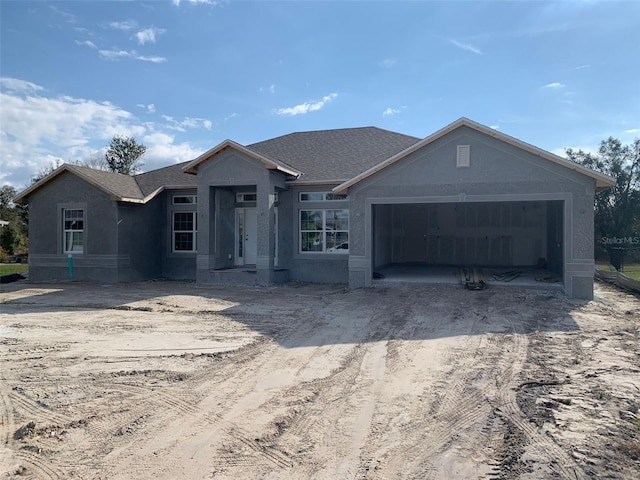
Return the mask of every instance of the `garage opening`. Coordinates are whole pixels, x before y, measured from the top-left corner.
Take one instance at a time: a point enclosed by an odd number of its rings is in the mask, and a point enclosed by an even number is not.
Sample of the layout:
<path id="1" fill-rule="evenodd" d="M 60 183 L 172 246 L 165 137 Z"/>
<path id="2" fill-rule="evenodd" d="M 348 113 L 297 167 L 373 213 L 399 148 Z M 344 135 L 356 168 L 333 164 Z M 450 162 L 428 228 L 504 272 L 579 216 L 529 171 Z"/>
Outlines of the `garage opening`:
<path id="1" fill-rule="evenodd" d="M 519 285 L 526 281 L 562 284 L 564 239 L 563 201 L 517 201 L 511 202 L 483 202 L 390 204 L 372 205 L 374 278 L 412 277 L 416 279 L 459 282 L 459 268 L 472 267 L 483 268 L 484 276 L 494 280 L 507 273 L 517 274 L 509 282 Z"/>

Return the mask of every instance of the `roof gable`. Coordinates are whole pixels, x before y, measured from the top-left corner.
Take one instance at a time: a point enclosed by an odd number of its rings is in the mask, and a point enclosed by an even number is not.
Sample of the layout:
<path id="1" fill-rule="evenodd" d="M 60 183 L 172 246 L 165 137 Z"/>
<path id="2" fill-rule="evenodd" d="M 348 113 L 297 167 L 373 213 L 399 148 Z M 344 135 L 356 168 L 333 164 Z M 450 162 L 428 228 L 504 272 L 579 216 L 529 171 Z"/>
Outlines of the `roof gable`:
<path id="1" fill-rule="evenodd" d="M 60 175 L 66 172 L 70 173 L 74 175 L 110 196 L 113 200 L 128 201 L 140 201 L 143 196 L 141 190 L 133 177 L 123 174 L 99 170 L 88 167 L 69 164 L 64 164 L 33 185 L 23 191 L 15 197 L 14 202 L 23 202 L 30 194 L 44 186 Z"/>
<path id="2" fill-rule="evenodd" d="M 54 179 L 65 172 L 71 173 L 109 196 L 112 200 L 133 203 L 146 203 L 163 190 L 169 188 L 196 188 L 196 178 L 183 172 L 183 167 L 187 162 L 180 163 L 133 176 L 71 164 L 64 164 L 43 179 L 21 192 L 13 201 L 22 203 L 30 194 L 46 185 Z"/>
<path id="3" fill-rule="evenodd" d="M 186 164 L 183 168 L 184 173 L 196 174 L 199 166 L 209 161 L 224 150 L 232 149 L 244 154 L 262 163 L 266 168 L 280 171 L 284 173 L 295 177 L 299 176 L 301 172 L 278 160 L 269 158 L 259 153 L 230 140 L 226 140 L 204 153 L 194 160 Z"/>
<path id="4" fill-rule="evenodd" d="M 509 144 L 542 158 L 592 178 L 596 181 L 597 190 L 605 189 L 615 185 L 615 179 L 587 168 L 549 152 L 470 120 L 463 117 L 448 125 L 422 140 L 412 145 L 400 152 L 388 158 L 335 187 L 333 191 L 337 193 L 344 193 L 351 187 L 406 157 L 416 151 L 461 127 L 465 126 Z"/>

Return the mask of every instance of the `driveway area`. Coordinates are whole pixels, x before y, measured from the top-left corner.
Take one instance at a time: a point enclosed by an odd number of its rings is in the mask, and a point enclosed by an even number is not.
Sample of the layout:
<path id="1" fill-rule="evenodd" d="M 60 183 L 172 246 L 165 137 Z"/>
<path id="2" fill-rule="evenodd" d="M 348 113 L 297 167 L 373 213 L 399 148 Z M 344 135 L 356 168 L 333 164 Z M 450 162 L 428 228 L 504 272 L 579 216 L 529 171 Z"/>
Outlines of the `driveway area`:
<path id="1" fill-rule="evenodd" d="M 291 285 L 269 288 L 200 287 L 190 283 L 154 282 L 112 286 L 76 283 L 47 284 L 4 284 L 0 293 L 0 478 L 67 479 L 482 479 L 640 479 L 640 299 L 605 285 L 597 285 L 594 302 L 570 300 L 557 291 L 492 287 L 483 291 L 468 291 L 456 285 L 393 284 L 352 291 L 341 286 Z"/>

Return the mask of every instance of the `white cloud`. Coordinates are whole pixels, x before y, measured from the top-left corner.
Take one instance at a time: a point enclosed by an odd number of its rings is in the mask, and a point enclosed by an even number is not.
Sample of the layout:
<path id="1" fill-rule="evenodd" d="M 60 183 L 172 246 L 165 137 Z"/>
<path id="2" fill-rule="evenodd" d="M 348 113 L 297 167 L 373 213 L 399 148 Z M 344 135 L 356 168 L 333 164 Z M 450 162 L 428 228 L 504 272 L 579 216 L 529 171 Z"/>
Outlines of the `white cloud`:
<path id="1" fill-rule="evenodd" d="M 494 130 L 498 130 L 500 129 L 499 125 L 492 125 L 488 128 L 490 128 Z"/>
<path id="2" fill-rule="evenodd" d="M 144 160 L 145 170 L 165 166 L 174 161 L 183 161 L 195 158 L 202 152 L 192 147 L 188 142 L 177 143 L 171 128 L 162 123 L 143 122 L 131 113 L 109 102 L 64 96 L 47 96 L 41 86 L 23 80 L 2 78 L 1 85 L 13 87 L 7 88 L 0 92 L 0 141 L 2 145 L 0 152 L 0 184 L 10 184 L 20 190 L 29 183 L 30 177 L 56 161 L 86 160 L 100 151 L 114 135 L 132 136 L 144 143 L 148 149 Z M 185 124 L 195 124 L 202 128 L 210 129 L 213 125 L 209 120 L 186 117 Z"/>
<path id="3" fill-rule="evenodd" d="M 124 50 L 99 50 L 99 54 L 100 56 L 109 60 L 116 60 L 120 58 L 129 58 L 137 60 L 150 62 L 155 63 L 163 63 L 167 61 L 166 57 L 154 56 L 146 56 L 138 54 L 135 50 L 128 51 Z"/>
<path id="4" fill-rule="evenodd" d="M 625 130 L 625 133 L 630 134 L 640 134 L 640 128 L 635 128 L 633 129 Z"/>
<path id="5" fill-rule="evenodd" d="M 193 4 L 199 4 L 216 5 L 219 3 L 218 2 L 214 0 L 184 0 L 188 3 Z M 172 3 L 177 6 L 178 6 L 183 2 L 180 0 L 172 0 Z"/>
<path id="6" fill-rule="evenodd" d="M 131 30 L 137 27 L 137 22 L 134 20 L 125 20 L 127 21 L 115 22 L 111 22 L 107 25 L 112 28 L 126 31 Z"/>
<path id="7" fill-rule="evenodd" d="M 379 66 L 386 68 L 390 68 L 396 64 L 397 63 L 396 59 L 389 58 L 382 60 L 379 64 Z"/>
<path id="8" fill-rule="evenodd" d="M 383 111 L 382 115 L 383 117 L 392 116 L 401 113 L 401 109 L 396 109 L 389 107 L 388 107 Z"/>
<path id="9" fill-rule="evenodd" d="M 147 171 L 167 166 L 172 163 L 177 163 L 197 158 L 204 151 L 192 147 L 189 143 L 185 142 L 175 144 L 175 136 L 161 132 L 153 132 L 141 137 L 141 141 L 147 148 L 145 155 L 143 158 L 144 166 L 144 170 Z"/>
<path id="10" fill-rule="evenodd" d="M 87 46 L 91 48 L 96 49 L 98 48 L 94 43 L 88 40 L 83 41 L 75 40 L 76 44 L 81 45 Z"/>
<path id="11" fill-rule="evenodd" d="M 39 86 L 34 83 L 22 80 L 9 77 L 0 77 L 0 87 L 9 91 L 18 92 L 33 92 L 43 90 L 43 87 Z"/>
<path id="12" fill-rule="evenodd" d="M 276 114 L 283 116 L 293 116 L 297 115 L 304 114 L 322 109 L 325 105 L 337 97 L 339 95 L 336 93 L 331 93 L 331 94 L 324 96 L 321 100 L 313 102 L 307 102 L 291 107 L 282 108 L 277 110 Z"/>
<path id="13" fill-rule="evenodd" d="M 156 39 L 156 35 L 159 35 L 165 32 L 167 30 L 152 27 L 140 31 L 136 33 L 136 37 L 140 45 L 144 45 L 146 43 L 155 43 Z"/>
<path id="14" fill-rule="evenodd" d="M 276 85 L 274 84 L 273 84 L 268 87 L 260 87 L 258 91 L 263 92 L 267 91 L 272 94 L 275 94 L 276 89 Z"/>
<path id="15" fill-rule="evenodd" d="M 148 112 L 146 113 L 155 113 L 156 111 L 155 103 L 154 105 L 153 103 L 148 105 L 142 104 L 137 104 L 136 106 L 144 109 Z"/>
<path id="16" fill-rule="evenodd" d="M 207 119 L 202 118 L 186 117 L 182 120 L 178 121 L 174 117 L 167 115 L 162 114 L 161 117 L 163 119 L 167 122 L 165 126 L 169 129 L 184 132 L 188 129 L 194 129 L 203 128 L 209 130 L 213 125 L 211 121 Z"/>
<path id="17" fill-rule="evenodd" d="M 453 39 L 449 39 L 449 43 L 450 43 L 461 49 L 472 52 L 476 54 L 483 55 L 482 51 L 478 48 L 470 44 L 466 43 Z"/>
<path id="18" fill-rule="evenodd" d="M 554 89 L 560 89 L 565 87 L 565 85 L 561 83 L 557 82 L 552 82 L 554 83 L 550 83 L 543 86 L 543 88 Z"/>

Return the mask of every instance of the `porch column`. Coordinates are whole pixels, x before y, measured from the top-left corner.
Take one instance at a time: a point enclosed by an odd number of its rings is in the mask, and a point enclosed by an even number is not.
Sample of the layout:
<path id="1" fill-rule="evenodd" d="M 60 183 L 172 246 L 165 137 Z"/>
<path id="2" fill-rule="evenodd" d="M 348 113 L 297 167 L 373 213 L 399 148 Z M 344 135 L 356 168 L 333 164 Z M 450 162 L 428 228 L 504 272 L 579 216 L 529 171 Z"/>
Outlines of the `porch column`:
<path id="1" fill-rule="evenodd" d="M 273 279 L 275 239 L 274 209 L 275 197 L 275 183 L 270 171 L 265 169 L 264 174 L 256 186 L 257 200 L 257 254 L 256 259 L 257 279 L 259 284 L 266 285 L 273 283 Z"/>
<path id="2" fill-rule="evenodd" d="M 197 210 L 197 216 L 198 228 L 196 244 L 197 245 L 196 266 L 196 281 L 206 283 L 209 279 L 209 271 L 213 266 L 215 258 L 211 253 L 211 248 L 214 244 L 215 240 L 212 234 L 214 229 L 214 223 L 215 217 L 214 213 L 215 201 L 215 189 L 207 184 L 199 181 L 197 193 L 198 197 Z"/>

